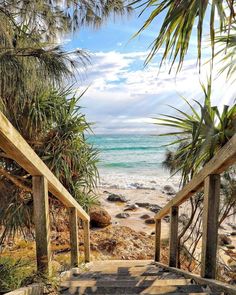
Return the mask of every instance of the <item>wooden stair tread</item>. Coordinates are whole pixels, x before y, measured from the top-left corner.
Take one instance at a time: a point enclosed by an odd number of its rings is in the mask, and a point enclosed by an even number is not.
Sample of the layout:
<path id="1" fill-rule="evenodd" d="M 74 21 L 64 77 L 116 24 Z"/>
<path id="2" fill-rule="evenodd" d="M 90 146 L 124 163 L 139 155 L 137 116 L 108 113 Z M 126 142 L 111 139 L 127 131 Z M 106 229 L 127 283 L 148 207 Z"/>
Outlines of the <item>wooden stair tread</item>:
<path id="1" fill-rule="evenodd" d="M 95 295 L 128 294 L 132 295 L 137 294 L 173 294 L 192 295 L 196 294 L 201 295 L 212 294 L 219 295 L 222 293 L 211 292 L 209 288 L 205 288 L 205 286 L 193 284 L 191 279 L 186 279 L 181 275 L 175 274 L 170 271 L 157 266 L 150 261 L 116 261 L 99 261 L 89 264 L 88 269 L 84 273 L 80 274 L 71 275 L 71 278 L 68 279 L 61 284 L 61 290 L 60 294 L 67 295 L 73 294 L 88 295 L 94 294 Z"/>

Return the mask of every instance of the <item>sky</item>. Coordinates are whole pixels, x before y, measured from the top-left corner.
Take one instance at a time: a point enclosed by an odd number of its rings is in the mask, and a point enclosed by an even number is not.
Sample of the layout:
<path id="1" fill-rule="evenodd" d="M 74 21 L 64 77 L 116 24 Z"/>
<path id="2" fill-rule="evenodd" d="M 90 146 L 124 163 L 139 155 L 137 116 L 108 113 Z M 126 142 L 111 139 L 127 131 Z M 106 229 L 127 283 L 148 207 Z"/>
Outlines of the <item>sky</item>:
<path id="1" fill-rule="evenodd" d="M 84 28 L 67 39 L 67 49 L 71 50 L 81 48 L 89 52 L 91 61 L 86 70 L 80 74 L 79 78 L 77 93 L 81 93 L 84 89 L 88 88 L 85 94 L 81 100 L 81 104 L 89 122 L 94 123 L 93 128 L 95 134 L 157 134 L 165 132 L 164 128 L 154 124 L 156 116 L 160 118 L 160 114 L 176 114 L 175 110 L 171 109 L 170 105 L 180 109 L 188 111 L 182 96 L 186 97 L 191 102 L 195 99 L 201 101 L 203 97 L 200 82 L 205 83 L 209 74 L 209 63 L 203 66 L 200 76 L 196 63 L 197 51 L 197 38 L 194 32 L 183 68 L 177 76 L 175 70 L 169 74 L 169 65 L 163 66 L 159 71 L 159 65 L 162 49 L 148 66 L 144 67 L 144 62 L 150 49 L 150 45 L 156 36 L 162 20 L 161 17 L 139 36 L 135 38 L 131 38 L 141 27 L 147 17 L 147 13 L 139 17 L 136 11 L 131 16 L 109 21 L 98 30 L 90 28 Z M 221 107 L 225 104 L 232 104 L 234 100 L 234 87 L 230 83 L 226 86 L 225 77 L 216 74 L 213 83 L 213 92 L 212 99 L 214 104 Z M 206 32 L 203 47 L 203 60 L 207 61 L 210 55 L 208 38 Z"/>

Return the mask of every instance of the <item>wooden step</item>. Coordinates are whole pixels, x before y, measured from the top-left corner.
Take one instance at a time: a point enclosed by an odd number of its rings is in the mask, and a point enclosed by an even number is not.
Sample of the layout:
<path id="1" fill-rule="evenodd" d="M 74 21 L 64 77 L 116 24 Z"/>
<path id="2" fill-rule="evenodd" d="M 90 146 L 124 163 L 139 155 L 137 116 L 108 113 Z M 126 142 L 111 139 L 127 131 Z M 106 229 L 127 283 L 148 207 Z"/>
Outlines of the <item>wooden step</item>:
<path id="1" fill-rule="evenodd" d="M 77 285 L 73 285 L 69 286 L 69 291 L 73 292 L 70 294 L 130 294 L 134 293 L 141 294 L 161 294 L 184 293 L 203 293 L 204 291 L 202 286 L 198 285 L 173 286 L 149 286 L 151 287 L 143 286 L 135 286 L 131 285 L 121 286 L 123 285 L 107 286 L 87 285 L 80 284 L 79 286 Z"/>

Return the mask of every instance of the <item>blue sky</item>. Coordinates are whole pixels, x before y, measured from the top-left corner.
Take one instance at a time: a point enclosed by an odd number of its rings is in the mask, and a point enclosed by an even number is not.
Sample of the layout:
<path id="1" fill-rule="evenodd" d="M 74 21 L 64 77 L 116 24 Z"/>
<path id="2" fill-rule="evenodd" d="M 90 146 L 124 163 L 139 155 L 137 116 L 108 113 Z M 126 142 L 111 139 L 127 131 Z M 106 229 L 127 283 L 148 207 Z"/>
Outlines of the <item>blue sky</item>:
<path id="1" fill-rule="evenodd" d="M 139 17 L 135 13 L 131 16 L 114 21 L 110 20 L 97 31 L 90 28 L 85 28 L 72 36 L 66 47 L 71 50 L 78 48 L 86 49 L 91 54 L 91 63 L 79 81 L 78 94 L 86 87 L 89 87 L 81 102 L 84 112 L 90 122 L 94 122 L 94 132 L 100 134 L 160 133 L 165 130 L 153 124 L 153 118 L 162 113 L 169 114 L 173 113 L 168 104 L 183 109 L 185 105 L 180 96 L 184 96 L 190 99 L 202 100 L 200 82 L 206 81 L 208 64 L 203 69 L 200 77 L 196 64 L 196 34 L 194 34 L 182 71 L 176 76 L 174 71 L 169 75 L 167 66 L 162 68 L 160 72 L 158 66 L 161 55 L 161 51 L 145 69 L 143 65 L 149 50 L 149 46 L 157 34 L 161 21 L 161 17 L 146 31 L 134 39 L 130 38 L 141 27 L 148 14 Z M 225 86 L 225 80 L 222 76 L 214 81 L 213 102 L 221 107 L 225 103 L 232 103 L 234 90 L 231 86 Z M 203 52 L 205 59 L 210 53 L 207 35 Z"/>

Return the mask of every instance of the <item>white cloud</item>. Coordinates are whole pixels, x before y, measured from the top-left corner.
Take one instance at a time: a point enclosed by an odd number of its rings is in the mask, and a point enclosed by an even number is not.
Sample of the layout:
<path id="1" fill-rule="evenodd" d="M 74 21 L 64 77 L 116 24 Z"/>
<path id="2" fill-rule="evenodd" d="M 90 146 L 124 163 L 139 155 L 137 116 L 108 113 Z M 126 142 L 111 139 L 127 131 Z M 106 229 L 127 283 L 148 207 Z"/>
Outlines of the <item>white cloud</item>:
<path id="1" fill-rule="evenodd" d="M 200 77 L 195 60 L 189 60 L 185 62 L 182 70 L 176 77 L 174 69 L 171 74 L 168 74 L 168 67 L 164 68 L 158 73 L 158 64 L 154 62 L 144 69 L 142 66 L 143 62 L 147 55 L 147 51 L 123 53 L 115 51 L 109 52 L 100 52 L 94 53 L 92 63 L 88 70 L 87 77 L 84 83 L 85 85 L 92 84 L 83 99 L 82 103 L 85 107 L 85 111 L 90 121 L 96 122 L 95 132 L 100 133 L 147 133 L 159 132 L 158 128 L 154 125 L 151 118 L 156 116 L 161 113 L 171 113 L 175 112 L 169 108 L 167 104 L 183 109 L 186 104 L 181 100 L 180 95 L 186 96 L 187 98 L 201 100 L 202 96 L 202 91 L 199 81 L 205 82 L 207 78 L 209 64 L 203 66 Z M 213 102 L 219 105 L 227 103 L 232 103 L 234 96 L 234 90 L 233 86 L 225 83 L 225 77 L 221 76 L 213 83 Z"/>

